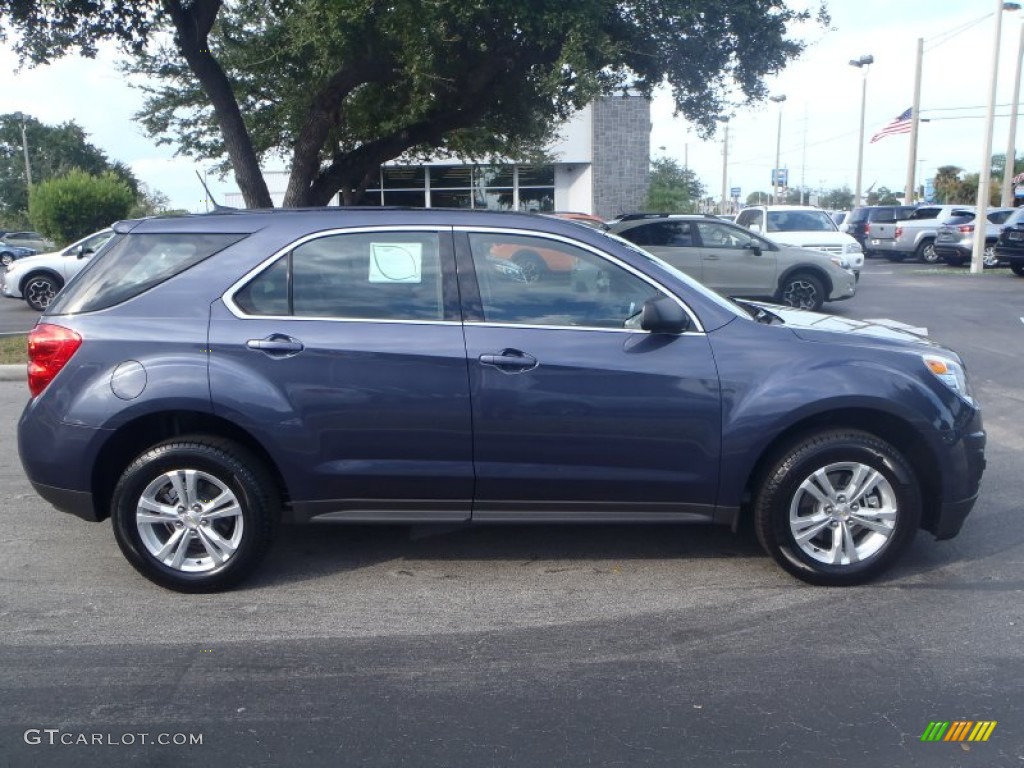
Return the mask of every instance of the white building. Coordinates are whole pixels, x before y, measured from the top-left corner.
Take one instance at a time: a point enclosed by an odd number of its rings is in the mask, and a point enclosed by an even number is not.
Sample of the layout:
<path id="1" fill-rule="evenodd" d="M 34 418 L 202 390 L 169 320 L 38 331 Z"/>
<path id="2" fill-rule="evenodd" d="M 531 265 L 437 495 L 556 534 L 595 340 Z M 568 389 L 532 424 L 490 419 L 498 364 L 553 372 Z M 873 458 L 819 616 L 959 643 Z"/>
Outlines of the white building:
<path id="1" fill-rule="evenodd" d="M 446 159 L 410 166 L 393 161 L 381 167 L 378 184 L 369 187 L 359 205 L 478 208 L 538 211 L 577 211 L 610 218 L 622 213 L 641 210 L 647 194 L 650 151 L 650 103 L 640 95 L 617 95 L 600 99 L 584 108 L 563 126 L 557 141 L 544 151 L 554 162 L 542 165 L 479 165 Z M 282 204 L 288 173 L 269 171 L 264 174 L 275 205 Z M 227 194 L 225 204 L 234 207 L 245 206 L 240 193 Z"/>

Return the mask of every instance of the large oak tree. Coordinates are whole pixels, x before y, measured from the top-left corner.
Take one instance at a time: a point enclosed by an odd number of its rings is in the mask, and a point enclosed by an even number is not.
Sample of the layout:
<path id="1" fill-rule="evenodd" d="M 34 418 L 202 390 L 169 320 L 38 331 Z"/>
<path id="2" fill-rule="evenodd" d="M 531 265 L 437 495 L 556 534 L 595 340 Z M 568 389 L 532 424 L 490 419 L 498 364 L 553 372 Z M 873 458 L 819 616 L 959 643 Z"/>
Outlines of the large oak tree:
<path id="1" fill-rule="evenodd" d="M 266 159 L 282 156 L 291 172 L 284 205 L 321 205 L 340 191 L 345 202 L 356 202 L 383 163 L 407 153 L 444 152 L 475 157 L 522 157 L 543 144 L 556 123 L 600 94 L 630 87 L 646 94 L 667 80 L 678 111 L 706 134 L 713 132 L 715 118 L 736 101 L 757 101 L 765 96 L 764 76 L 778 71 L 802 50 L 791 29 L 811 16 L 789 8 L 783 0 L 279 0 L 59 0 L 0 0 L 0 20 L 23 61 L 39 65 L 71 51 L 92 55 L 101 40 L 114 40 L 129 54 L 128 71 L 148 75 L 148 101 L 141 119 L 151 134 L 193 156 L 221 161 L 230 166 L 248 207 L 269 207 L 272 203 L 260 166 Z"/>

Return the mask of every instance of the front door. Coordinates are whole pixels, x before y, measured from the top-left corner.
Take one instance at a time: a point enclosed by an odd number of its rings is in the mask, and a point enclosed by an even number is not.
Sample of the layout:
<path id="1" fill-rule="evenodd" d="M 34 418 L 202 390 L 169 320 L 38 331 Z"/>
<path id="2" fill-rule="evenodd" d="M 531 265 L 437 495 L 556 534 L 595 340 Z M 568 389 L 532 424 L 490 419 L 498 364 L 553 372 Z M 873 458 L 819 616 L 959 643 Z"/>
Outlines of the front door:
<path id="1" fill-rule="evenodd" d="M 725 223 L 708 220 L 694 223 L 700 243 L 703 283 L 714 290 L 727 296 L 770 297 L 776 293 L 777 253 L 770 244 L 737 226 Z"/>
<path id="2" fill-rule="evenodd" d="M 639 330 L 639 313 L 645 300 L 662 294 L 660 288 L 619 262 L 563 239 L 495 230 L 475 230 L 456 235 L 472 398 L 476 484 L 473 520 L 629 519 L 709 516 L 716 500 L 721 422 L 719 383 L 709 341 L 699 330 L 678 335 L 653 334 Z M 508 270 L 492 253 L 508 248 L 561 250 L 577 263 L 569 279 L 551 274 L 532 282 Z"/>

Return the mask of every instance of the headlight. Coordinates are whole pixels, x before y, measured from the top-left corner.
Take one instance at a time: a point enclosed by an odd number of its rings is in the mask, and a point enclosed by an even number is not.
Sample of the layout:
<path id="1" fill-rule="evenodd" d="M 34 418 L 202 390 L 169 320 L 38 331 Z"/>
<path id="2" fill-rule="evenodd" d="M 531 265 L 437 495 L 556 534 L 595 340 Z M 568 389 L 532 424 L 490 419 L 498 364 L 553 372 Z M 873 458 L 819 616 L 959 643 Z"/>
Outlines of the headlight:
<path id="1" fill-rule="evenodd" d="M 965 399 L 971 400 L 966 375 L 962 365 L 946 357 L 930 354 L 922 355 L 924 363 L 931 373 L 950 389 Z"/>
<path id="2" fill-rule="evenodd" d="M 851 242 L 845 244 L 843 248 L 843 252 L 848 254 L 853 253 L 861 253 L 861 246 L 856 242 Z"/>
<path id="3" fill-rule="evenodd" d="M 847 270 L 851 269 L 849 262 L 844 258 L 838 256 L 830 257 L 830 261 L 837 266 L 842 269 Z"/>

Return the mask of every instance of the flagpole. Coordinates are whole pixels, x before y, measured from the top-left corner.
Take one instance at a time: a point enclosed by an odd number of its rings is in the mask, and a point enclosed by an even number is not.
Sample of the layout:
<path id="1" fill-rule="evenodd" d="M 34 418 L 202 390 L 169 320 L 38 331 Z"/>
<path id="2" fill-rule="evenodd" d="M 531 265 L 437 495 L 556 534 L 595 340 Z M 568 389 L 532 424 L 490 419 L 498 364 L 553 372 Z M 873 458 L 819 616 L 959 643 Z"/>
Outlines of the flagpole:
<path id="1" fill-rule="evenodd" d="M 915 180 L 916 162 L 918 146 L 918 134 L 920 118 L 920 97 L 924 38 L 918 38 L 917 47 L 911 129 L 904 199 L 904 205 L 910 205 L 914 203 L 916 195 L 915 191 L 916 187 Z"/>

